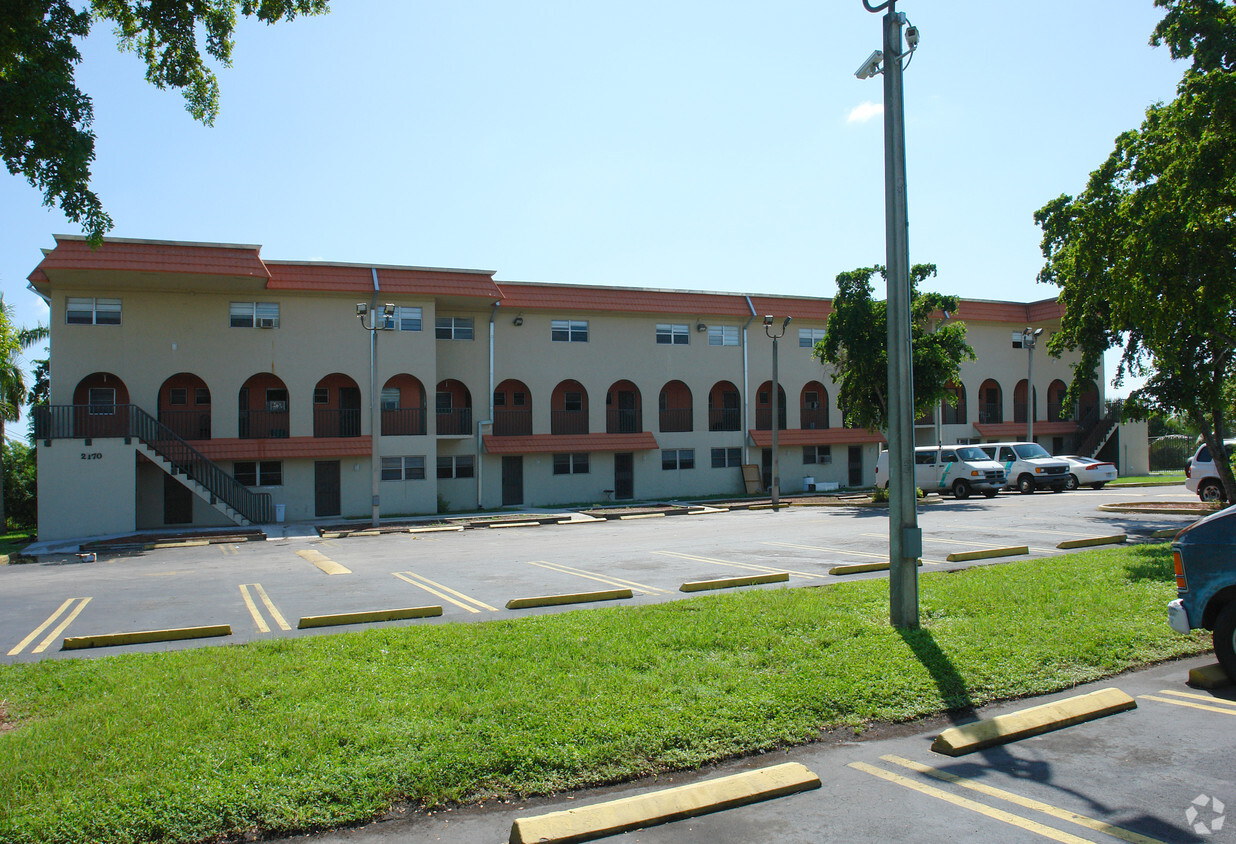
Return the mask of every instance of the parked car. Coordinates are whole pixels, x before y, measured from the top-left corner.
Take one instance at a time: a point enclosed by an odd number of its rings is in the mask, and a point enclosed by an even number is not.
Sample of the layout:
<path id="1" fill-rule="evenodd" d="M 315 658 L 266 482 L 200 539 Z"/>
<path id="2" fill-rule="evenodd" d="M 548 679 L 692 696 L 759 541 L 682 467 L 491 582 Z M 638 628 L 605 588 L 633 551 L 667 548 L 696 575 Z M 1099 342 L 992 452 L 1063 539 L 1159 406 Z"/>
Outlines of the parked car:
<path id="1" fill-rule="evenodd" d="M 1115 480 L 1118 476 L 1117 468 L 1114 463 L 1100 461 L 1094 458 L 1072 455 L 1056 455 L 1057 459 L 1063 460 L 1069 464 L 1069 478 L 1065 489 L 1074 490 L 1081 486 L 1089 486 L 1096 490 L 1101 489 L 1107 483 Z"/>
<path id="2" fill-rule="evenodd" d="M 1229 508 L 1198 521 L 1177 534 L 1172 544 L 1178 598 L 1169 603 L 1169 623 L 1174 630 L 1185 634 L 1194 629 L 1212 630 L 1216 655 L 1227 676 L 1236 680 L 1236 508 Z"/>
<path id="3" fill-rule="evenodd" d="M 1186 463 L 1186 489 L 1198 495 L 1199 499 L 1206 502 L 1226 501 L 1227 497 L 1216 470 L 1214 461 L 1209 446 L 1202 442 L 1194 455 Z M 1223 444 L 1229 457 L 1236 448 L 1236 439 L 1226 439 Z"/>
<path id="4" fill-rule="evenodd" d="M 994 460 L 1004 465 L 1008 487 L 1017 489 L 1023 494 L 1030 494 L 1039 489 L 1049 488 L 1055 493 L 1065 489 L 1068 482 L 1069 464 L 1052 456 L 1041 446 L 1036 443 L 1022 442 L 984 443 L 978 446 Z"/>
<path id="5" fill-rule="evenodd" d="M 950 491 L 956 499 L 966 499 L 972 493 L 981 493 L 989 498 L 996 496 L 1005 483 L 1006 477 L 1003 467 L 990 459 L 986 453 L 976 446 L 959 445 L 939 447 L 915 447 L 915 485 L 926 491 Z M 877 487 L 887 488 L 890 477 L 888 473 L 888 450 L 883 450 L 877 460 L 875 474 Z"/>

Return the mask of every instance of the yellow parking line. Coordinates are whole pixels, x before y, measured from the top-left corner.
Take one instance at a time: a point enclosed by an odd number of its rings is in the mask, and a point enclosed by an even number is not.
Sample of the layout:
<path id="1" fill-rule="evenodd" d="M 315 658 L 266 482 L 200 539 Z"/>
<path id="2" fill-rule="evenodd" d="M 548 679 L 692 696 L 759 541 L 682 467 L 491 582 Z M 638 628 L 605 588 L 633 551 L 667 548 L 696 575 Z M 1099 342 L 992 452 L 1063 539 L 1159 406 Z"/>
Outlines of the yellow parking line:
<path id="1" fill-rule="evenodd" d="M 410 571 L 393 573 L 394 576 L 429 593 L 472 613 L 478 613 L 482 609 L 497 612 L 497 608 L 491 606 Z M 464 603 L 451 597 L 451 595 L 470 603 Z"/>
<path id="2" fill-rule="evenodd" d="M 223 555 L 238 555 L 239 552 L 237 547 L 233 545 L 220 544 L 216 546 Z"/>
<path id="3" fill-rule="evenodd" d="M 668 590 L 663 590 L 629 581 L 601 576 L 578 569 L 574 569 L 568 566 L 541 561 L 528 561 L 528 564 L 595 581 L 622 588 L 637 589 L 648 594 L 668 594 Z"/>
<path id="4" fill-rule="evenodd" d="M 66 610 L 78 598 L 70 598 L 65 601 L 38 627 L 28 635 L 12 649 L 7 653 L 10 657 L 18 654 L 22 651 L 49 626 L 56 620 L 58 616 Z"/>
<path id="5" fill-rule="evenodd" d="M 281 629 L 286 631 L 292 628 L 279 612 L 263 588 L 260 584 L 241 584 L 240 588 L 243 598 L 260 632 L 265 633 L 270 631 L 249 592 L 249 587 L 252 587 L 265 606 L 274 621 Z"/>
<path id="6" fill-rule="evenodd" d="M 1231 701 L 1207 695 L 1169 690 L 1160 690 L 1158 694 L 1164 694 L 1201 701 L 1217 705 L 1236 708 L 1236 701 Z"/>
<path id="7" fill-rule="evenodd" d="M 773 567 L 750 563 L 741 563 L 694 555 L 677 552 L 663 551 L 654 551 L 655 554 L 728 567 L 765 573 L 787 573 L 792 577 L 807 579 L 818 579 L 824 576 L 790 569 Z"/>
<path id="8" fill-rule="evenodd" d="M 33 653 L 42 653 L 71 623 L 91 600 L 90 597 L 78 599 L 80 602 L 54 630 L 31 652 Z"/>
<path id="9" fill-rule="evenodd" d="M 841 554 L 871 558 L 888 562 L 889 558 L 888 553 L 880 554 L 845 549 L 776 542 L 765 542 L 764 545 L 794 548 L 798 549 Z M 945 561 L 922 558 L 922 564 L 943 564 Z"/>
<path id="10" fill-rule="evenodd" d="M 983 546 L 991 548 L 999 548 L 1006 547 L 1006 544 L 1002 544 L 983 542 L 975 540 L 971 541 L 953 540 L 941 538 L 931 537 L 924 535 L 924 543 L 938 543 L 967 546 Z M 1030 550 L 1041 553 L 1059 554 L 1061 550 L 1054 548 L 1031 548 Z M 888 533 L 878 534 L 864 533 L 859 536 L 887 539 Z"/>
<path id="11" fill-rule="evenodd" d="M 259 632 L 264 633 L 269 633 L 270 629 L 259 612 L 248 590 L 247 585 L 241 584 L 239 587 L 244 601 L 251 615 L 254 620 Z"/>
<path id="12" fill-rule="evenodd" d="M 1037 822 L 948 792 L 862 762 L 850 762 L 848 766 L 904 787 L 1023 829 L 1053 840 L 1070 844 L 1093 844 L 1086 839 L 1053 828 Z"/>
<path id="13" fill-rule="evenodd" d="M 1219 713 L 1227 715 L 1236 716 L 1236 709 L 1228 709 L 1180 700 L 1159 697 L 1152 695 L 1140 695 L 1138 699 L 1144 699 L 1211 712 Z"/>
<path id="14" fill-rule="evenodd" d="M 1159 840 L 1039 801 L 987 785 L 971 779 L 959 776 L 894 755 L 883 755 L 880 759 L 909 769 L 993 797 L 1096 831 L 1136 844 L 1164 844 Z"/>
<path id="15" fill-rule="evenodd" d="M 310 562 L 326 574 L 330 575 L 351 574 L 351 570 L 336 562 L 326 557 L 316 550 L 310 549 L 297 551 L 297 555 Z"/>

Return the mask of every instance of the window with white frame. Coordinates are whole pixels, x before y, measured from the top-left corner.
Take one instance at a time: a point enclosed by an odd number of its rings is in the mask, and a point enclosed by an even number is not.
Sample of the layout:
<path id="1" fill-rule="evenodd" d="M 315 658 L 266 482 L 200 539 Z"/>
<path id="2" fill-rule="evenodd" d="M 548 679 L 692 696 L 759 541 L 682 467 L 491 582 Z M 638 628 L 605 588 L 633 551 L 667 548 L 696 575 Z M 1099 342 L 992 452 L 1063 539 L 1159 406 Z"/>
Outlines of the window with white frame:
<path id="1" fill-rule="evenodd" d="M 411 331 L 422 331 L 422 311 L 421 307 L 396 306 L 394 315 L 385 317 L 384 327 L 388 330 Z"/>
<path id="2" fill-rule="evenodd" d="M 112 388 L 89 388 L 88 396 L 89 415 L 116 415 L 116 390 Z"/>
<path id="3" fill-rule="evenodd" d="M 586 453 L 559 453 L 553 455 L 553 474 L 557 475 L 572 474 L 587 474 L 590 469 L 590 454 Z"/>
<path id="4" fill-rule="evenodd" d="M 662 470 L 682 470 L 694 468 L 694 449 L 666 449 L 662 451 Z"/>
<path id="5" fill-rule="evenodd" d="M 740 330 L 738 326 L 713 325 L 708 328 L 708 342 L 710 346 L 736 346 L 740 345 Z"/>
<path id="6" fill-rule="evenodd" d="M 426 479 L 425 466 L 425 457 L 421 455 L 405 456 L 381 457 L 381 480 L 386 481 L 399 481 L 422 480 Z"/>
<path id="7" fill-rule="evenodd" d="M 437 461 L 437 477 L 441 479 L 462 478 L 474 478 L 475 466 L 475 459 L 473 455 L 458 455 L 456 456 L 438 456 Z"/>
<path id="8" fill-rule="evenodd" d="M 588 342 L 588 320 L 551 320 L 551 340 L 558 342 Z"/>
<path id="9" fill-rule="evenodd" d="M 826 329 L 810 328 L 800 328 L 798 333 L 799 335 L 799 344 L 800 348 L 813 348 L 819 341 L 823 340 L 826 332 Z"/>
<path id="10" fill-rule="evenodd" d="M 812 445 L 803 447 L 803 464 L 815 464 L 826 465 L 831 464 L 831 445 Z"/>
<path id="11" fill-rule="evenodd" d="M 711 449 L 711 464 L 713 468 L 720 468 L 739 467 L 741 464 L 741 448 L 715 448 Z"/>
<path id="12" fill-rule="evenodd" d="M 260 302 L 231 302 L 229 312 L 229 323 L 231 327 L 260 328 L 279 328 L 279 311 L 280 307 L 278 303 Z"/>
<path id="13" fill-rule="evenodd" d="M 236 481 L 245 486 L 282 486 L 282 461 L 242 461 L 233 463 L 233 475 Z"/>
<path id="14" fill-rule="evenodd" d="M 456 340 L 472 340 L 474 336 L 474 320 L 470 317 L 438 317 L 435 321 L 435 339 Z"/>
<path id="15" fill-rule="evenodd" d="M 400 406 L 400 390 L 397 388 L 383 388 L 380 394 L 380 406 L 381 410 L 398 410 Z"/>
<path id="16" fill-rule="evenodd" d="M 315 387 L 313 395 L 313 404 L 329 404 L 329 387 Z"/>
<path id="17" fill-rule="evenodd" d="M 187 406 L 188 402 L 187 388 L 169 388 L 169 406 Z"/>
<path id="18" fill-rule="evenodd" d="M 689 326 L 685 324 L 656 324 L 656 343 L 670 345 L 687 345 L 689 341 Z"/>
<path id="19" fill-rule="evenodd" d="M 121 299 L 68 297 L 66 301 L 66 324 L 105 325 L 119 325 L 121 321 Z"/>

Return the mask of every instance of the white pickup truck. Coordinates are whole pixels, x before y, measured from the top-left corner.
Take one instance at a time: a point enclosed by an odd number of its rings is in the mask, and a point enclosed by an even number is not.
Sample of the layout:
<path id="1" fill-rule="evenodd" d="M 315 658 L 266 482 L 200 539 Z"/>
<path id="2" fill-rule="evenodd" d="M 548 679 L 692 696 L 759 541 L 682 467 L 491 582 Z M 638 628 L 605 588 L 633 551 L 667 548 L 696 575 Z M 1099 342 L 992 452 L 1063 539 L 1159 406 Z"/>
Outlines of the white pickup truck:
<path id="1" fill-rule="evenodd" d="M 1017 489 L 1024 494 L 1030 494 L 1037 490 L 1050 488 L 1054 492 L 1059 492 L 1067 488 L 1070 472 L 1068 463 L 1053 457 L 1041 446 L 1036 443 L 1022 442 L 985 443 L 978 446 L 993 459 L 1004 466 L 1008 487 Z"/>

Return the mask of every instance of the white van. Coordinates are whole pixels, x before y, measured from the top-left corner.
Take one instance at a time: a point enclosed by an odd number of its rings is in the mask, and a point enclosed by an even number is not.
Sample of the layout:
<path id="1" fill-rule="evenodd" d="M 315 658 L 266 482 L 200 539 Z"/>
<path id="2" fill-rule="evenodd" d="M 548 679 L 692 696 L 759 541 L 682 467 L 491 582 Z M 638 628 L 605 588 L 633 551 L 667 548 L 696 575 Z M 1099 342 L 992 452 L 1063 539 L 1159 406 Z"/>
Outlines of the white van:
<path id="1" fill-rule="evenodd" d="M 1067 487 L 1070 471 L 1068 463 L 1053 457 L 1041 446 L 1036 443 L 1022 442 L 984 443 L 978 446 L 992 458 L 1003 465 L 1006 473 L 1008 487 L 1017 489 L 1023 494 L 1029 494 L 1039 489 L 1049 488 L 1054 492 L 1063 491 Z"/>
<path id="2" fill-rule="evenodd" d="M 941 447 L 915 447 L 915 484 L 926 491 L 950 491 L 956 499 L 967 499 L 972 492 L 980 493 L 989 498 L 994 497 L 1006 483 L 1005 469 L 991 459 L 977 446 L 958 445 Z M 876 487 L 887 488 L 889 481 L 888 466 L 889 452 L 885 450 L 880 452 L 876 466 Z"/>
<path id="3" fill-rule="evenodd" d="M 1212 454 L 1208 445 L 1202 443 L 1194 455 L 1186 462 L 1186 477 L 1185 486 L 1187 490 L 1198 495 L 1200 500 L 1208 502 L 1218 501 L 1226 502 L 1226 494 L 1219 479 Z M 1223 446 L 1229 455 L 1236 452 L 1236 439 L 1226 439 Z"/>

